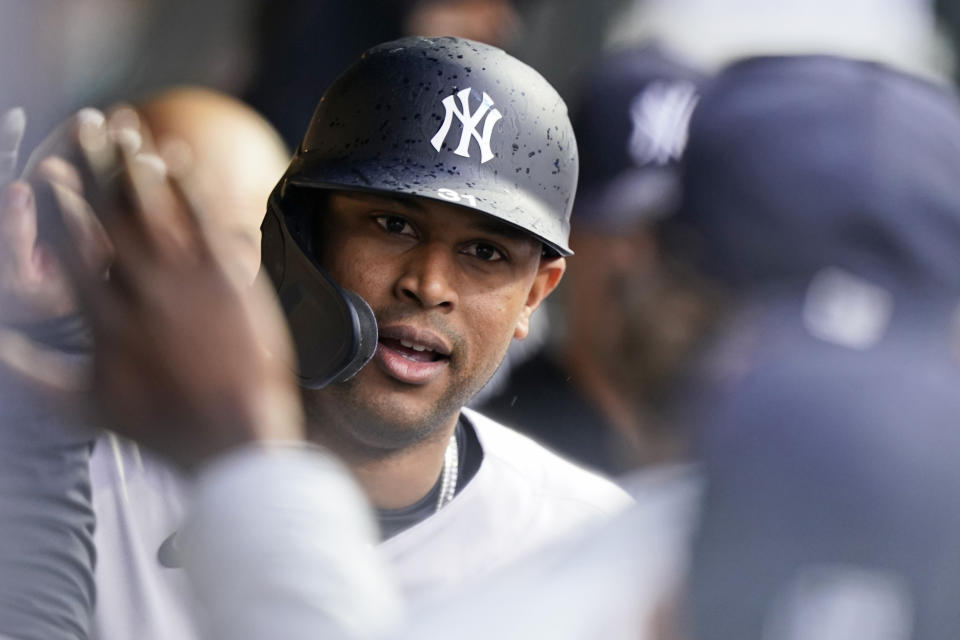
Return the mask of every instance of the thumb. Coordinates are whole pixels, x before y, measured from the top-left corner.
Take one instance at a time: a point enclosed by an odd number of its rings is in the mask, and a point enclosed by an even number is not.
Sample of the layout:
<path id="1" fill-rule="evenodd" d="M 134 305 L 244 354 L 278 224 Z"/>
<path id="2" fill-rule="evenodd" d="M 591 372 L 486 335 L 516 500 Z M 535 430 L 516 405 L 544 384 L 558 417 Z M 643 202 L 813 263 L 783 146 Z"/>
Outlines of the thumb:
<path id="1" fill-rule="evenodd" d="M 25 111 L 18 107 L 9 110 L 0 115 L 0 186 L 4 185 L 12 179 L 16 172 L 20 145 L 22 141 L 26 127 L 26 120 Z"/>
<path id="2" fill-rule="evenodd" d="M 7 376 L 13 376 L 20 384 L 49 396 L 59 397 L 63 401 L 89 388 L 89 372 L 87 364 L 70 358 L 61 352 L 42 346 L 12 329 L 0 328 L 0 370 Z"/>
<path id="3" fill-rule="evenodd" d="M 27 183 L 15 182 L 7 185 L 0 193 L 0 248 L 3 254 L 0 258 L 0 263 L 5 280 L 15 277 L 23 278 L 30 270 L 34 247 L 37 237 L 37 221 L 36 202 L 33 189 Z"/>

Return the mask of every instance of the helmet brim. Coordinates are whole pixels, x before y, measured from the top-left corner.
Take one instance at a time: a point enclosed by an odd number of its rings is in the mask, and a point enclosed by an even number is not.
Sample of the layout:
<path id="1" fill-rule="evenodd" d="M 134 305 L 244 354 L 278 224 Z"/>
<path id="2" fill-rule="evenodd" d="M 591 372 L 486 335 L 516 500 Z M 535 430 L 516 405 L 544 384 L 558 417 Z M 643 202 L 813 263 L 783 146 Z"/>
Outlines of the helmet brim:
<path id="1" fill-rule="evenodd" d="M 489 184 L 473 182 L 453 173 L 446 179 L 424 167 L 413 171 L 407 162 L 378 158 L 361 161 L 352 158 L 349 162 L 317 161 L 305 153 L 300 167 L 291 166 L 286 183 L 291 186 L 336 190 L 369 191 L 394 197 L 401 196 L 419 197 L 455 205 L 493 217 L 533 237 L 542 243 L 550 255 L 571 256 L 573 252 L 564 240 L 569 236 L 569 230 L 555 214 L 551 214 L 544 203 L 513 187 L 508 178 L 504 180 L 502 189 L 491 188 Z"/>

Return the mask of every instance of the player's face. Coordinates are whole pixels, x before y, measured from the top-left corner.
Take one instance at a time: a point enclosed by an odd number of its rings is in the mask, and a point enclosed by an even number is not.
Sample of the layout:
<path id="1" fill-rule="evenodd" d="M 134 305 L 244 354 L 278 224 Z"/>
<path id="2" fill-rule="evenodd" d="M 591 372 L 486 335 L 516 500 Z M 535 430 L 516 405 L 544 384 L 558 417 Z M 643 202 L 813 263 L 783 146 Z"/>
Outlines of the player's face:
<path id="1" fill-rule="evenodd" d="M 421 198 L 397 199 L 367 194 L 337 192 L 331 195 L 323 220 L 320 258 L 333 277 L 345 288 L 360 294 L 374 309 L 381 335 L 375 359 L 349 382 L 321 391 L 325 414 L 331 411 L 348 420 L 365 445 L 398 448 L 418 441 L 453 422 L 464 404 L 487 382 L 501 362 L 512 338 L 526 337 L 532 312 L 559 281 L 564 269 L 564 259 L 541 259 L 541 245 L 529 236 L 484 215 L 449 204 Z"/>

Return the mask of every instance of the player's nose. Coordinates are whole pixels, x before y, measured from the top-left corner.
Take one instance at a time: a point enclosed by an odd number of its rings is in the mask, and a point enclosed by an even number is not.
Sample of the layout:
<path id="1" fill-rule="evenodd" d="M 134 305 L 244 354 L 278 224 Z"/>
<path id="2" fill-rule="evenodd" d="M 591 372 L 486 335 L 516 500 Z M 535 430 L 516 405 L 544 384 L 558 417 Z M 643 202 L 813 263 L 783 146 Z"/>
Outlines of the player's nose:
<path id="1" fill-rule="evenodd" d="M 452 310 L 456 307 L 458 300 L 456 284 L 456 269 L 455 258 L 449 246 L 442 243 L 426 243 L 409 253 L 402 272 L 396 283 L 395 294 L 401 298 L 415 301 L 424 308 L 439 308 L 445 310 Z"/>

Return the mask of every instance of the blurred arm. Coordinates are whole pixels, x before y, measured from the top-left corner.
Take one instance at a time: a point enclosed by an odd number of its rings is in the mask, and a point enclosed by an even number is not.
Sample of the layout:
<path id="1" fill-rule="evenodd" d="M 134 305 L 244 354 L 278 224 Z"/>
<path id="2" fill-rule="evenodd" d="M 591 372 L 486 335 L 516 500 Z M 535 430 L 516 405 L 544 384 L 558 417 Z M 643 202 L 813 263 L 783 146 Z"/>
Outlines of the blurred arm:
<path id="1" fill-rule="evenodd" d="M 0 376 L 0 542 L 0 636 L 20 640 L 43 640 L 78 639 L 87 637 L 95 597 L 93 575 L 95 552 L 93 543 L 94 515 L 92 505 L 88 463 L 93 434 L 64 423 L 46 399 L 7 376 Z"/>
<path id="2" fill-rule="evenodd" d="M 314 447 L 292 444 L 264 447 L 256 444 L 214 460 L 198 477 L 195 507 L 182 534 L 185 566 L 213 622 L 211 638 L 228 640 L 366 638 L 396 626 L 401 614 L 400 592 L 375 548 L 377 540 L 376 526 L 364 497 L 344 468 L 329 455 Z"/>

